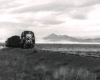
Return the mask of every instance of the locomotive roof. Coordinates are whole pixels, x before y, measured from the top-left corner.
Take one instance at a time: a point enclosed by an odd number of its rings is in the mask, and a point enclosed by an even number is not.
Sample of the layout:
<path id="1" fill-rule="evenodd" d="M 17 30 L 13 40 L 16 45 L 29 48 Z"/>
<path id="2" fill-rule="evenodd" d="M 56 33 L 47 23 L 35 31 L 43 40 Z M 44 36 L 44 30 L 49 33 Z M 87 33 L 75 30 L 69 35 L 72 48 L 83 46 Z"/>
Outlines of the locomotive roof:
<path id="1" fill-rule="evenodd" d="M 30 31 L 23 31 L 21 35 L 21 37 L 24 36 L 30 32 L 31 35 L 32 33 L 34 37 L 34 32 Z"/>
<path id="2" fill-rule="evenodd" d="M 24 31 L 21 33 L 29 33 L 30 32 L 34 34 L 34 32 L 32 31 Z"/>
<path id="3" fill-rule="evenodd" d="M 34 32 L 32 31 L 22 31 L 25 32 Z"/>

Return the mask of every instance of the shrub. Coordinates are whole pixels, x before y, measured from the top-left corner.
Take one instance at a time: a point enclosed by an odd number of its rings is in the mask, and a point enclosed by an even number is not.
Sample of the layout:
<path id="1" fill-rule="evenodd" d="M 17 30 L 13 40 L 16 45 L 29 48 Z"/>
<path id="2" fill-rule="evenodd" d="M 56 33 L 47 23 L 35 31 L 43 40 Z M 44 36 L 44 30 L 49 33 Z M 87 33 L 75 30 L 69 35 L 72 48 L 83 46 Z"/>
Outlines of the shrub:
<path id="1" fill-rule="evenodd" d="M 96 80 L 96 74 L 89 71 L 83 68 L 71 68 L 67 66 L 68 67 L 60 67 L 60 68 L 55 70 L 53 76 L 54 74 L 54 78 L 58 80 Z"/>
<path id="2" fill-rule="evenodd" d="M 42 64 L 43 65 L 40 65 L 35 68 L 36 72 L 38 72 L 38 71 L 39 69 L 39 73 L 36 73 L 38 74 L 36 75 L 41 75 L 42 76 L 41 80 L 96 80 L 96 74 L 92 72 L 91 72 L 88 70 L 84 68 L 78 68 L 66 66 L 63 66 L 58 68 L 54 68 L 50 69 L 52 68 L 47 68 L 46 66 Z"/>

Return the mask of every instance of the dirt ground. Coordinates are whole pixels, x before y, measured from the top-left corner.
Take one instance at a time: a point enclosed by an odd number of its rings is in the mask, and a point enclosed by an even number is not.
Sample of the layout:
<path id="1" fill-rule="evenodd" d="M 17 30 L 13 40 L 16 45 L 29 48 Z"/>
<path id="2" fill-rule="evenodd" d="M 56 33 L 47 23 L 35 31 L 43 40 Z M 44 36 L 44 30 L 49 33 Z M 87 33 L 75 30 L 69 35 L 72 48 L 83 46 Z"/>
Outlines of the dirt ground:
<path id="1" fill-rule="evenodd" d="M 100 70 L 100 59 L 95 57 L 84 56 L 80 56 L 76 54 L 67 54 L 58 52 L 54 52 L 43 50 L 45 51 L 41 50 L 26 49 L 14 48 L 5 48 L 0 50 L 0 80 L 41 80 L 39 79 L 34 79 L 34 74 L 35 76 L 35 77 L 38 76 L 34 73 L 40 72 L 38 71 L 34 71 L 38 68 L 41 67 L 45 72 L 48 69 L 54 69 L 58 68 L 62 66 L 68 66 L 74 68 L 72 67 L 77 68 L 84 68 L 90 71 L 91 72 L 96 73 L 97 77 L 98 80 L 100 79 L 100 74 L 99 76 Z"/>

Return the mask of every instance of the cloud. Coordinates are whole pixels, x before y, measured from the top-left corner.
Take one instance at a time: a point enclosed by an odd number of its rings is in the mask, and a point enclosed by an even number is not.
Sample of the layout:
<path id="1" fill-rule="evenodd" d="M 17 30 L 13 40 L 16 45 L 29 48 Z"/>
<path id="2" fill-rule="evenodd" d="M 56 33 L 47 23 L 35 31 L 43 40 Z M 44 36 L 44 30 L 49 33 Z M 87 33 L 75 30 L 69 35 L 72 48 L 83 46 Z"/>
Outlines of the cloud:
<path id="1" fill-rule="evenodd" d="M 45 20 L 40 22 L 44 23 L 42 24 L 50 25 L 54 25 L 57 24 L 55 25 L 59 24 L 64 23 L 64 21 L 54 20 Z"/>
<path id="2" fill-rule="evenodd" d="M 85 0 L 85 2 L 81 5 L 78 7 L 85 7 L 92 6 L 98 4 L 100 4 L 100 0 Z"/>
<path id="3" fill-rule="evenodd" d="M 81 14 L 74 14 L 70 16 L 74 19 L 78 19 L 82 20 L 87 19 L 87 15 Z"/>
<path id="4" fill-rule="evenodd" d="M 7 22 L 0 22 L 0 26 L 1 24 L 0 29 L 1 37 L 5 38 L 6 39 L 11 36 L 15 35 L 19 35 L 19 37 L 24 30 L 28 30 L 28 28 L 33 27 L 35 27 L 31 24 L 26 24 L 28 23 L 24 24 L 26 23 L 21 23 Z M 32 30 L 31 28 L 30 30 Z"/>
<path id="5" fill-rule="evenodd" d="M 74 0 L 68 1 L 63 2 L 60 0 L 56 1 L 54 1 L 47 3 L 35 5 L 33 4 L 32 6 L 32 4 L 27 6 L 21 7 L 11 10 L 11 12 L 9 13 L 16 14 L 31 13 L 35 13 L 33 15 L 37 13 L 41 12 L 41 14 L 43 13 L 52 12 L 53 14 L 53 11 L 56 15 L 54 16 L 59 16 L 65 14 L 66 14 L 68 15 L 64 17 L 69 17 L 74 19 L 78 19 L 82 20 L 87 19 L 87 16 L 89 12 L 93 9 L 93 6 L 88 6 L 84 4 L 94 3 L 93 2 L 95 1 L 93 0 L 94 1 L 87 0 L 89 1 L 84 0 L 86 1 L 82 0 L 81 3 L 79 0 L 75 1 Z M 50 24 L 60 23 L 60 21 L 54 21 L 56 22 L 51 22 Z M 42 21 L 42 23 L 48 23 L 49 21 L 46 22 Z M 43 16 L 44 16 L 44 15 L 40 15 Z M 97 0 L 96 2 L 98 2 Z M 60 14 L 57 14 L 58 13 Z"/>
<path id="6" fill-rule="evenodd" d="M 50 3 L 49 4 L 35 5 L 31 6 L 18 9 L 15 10 L 10 13 L 22 13 L 29 12 L 33 12 L 46 11 L 61 11 L 65 10 L 70 7 L 75 7 L 72 5 L 62 4 Z"/>
<path id="7" fill-rule="evenodd" d="M 98 35 L 100 31 L 100 29 L 98 28 L 100 25 L 100 16 L 99 18 L 100 10 L 100 1 L 98 0 L 62 0 L 26 0 L 0 0 L 0 6 L 1 4 L 0 11 L 0 28 L 6 29 L 7 32 L 6 33 L 4 36 L 10 36 L 14 34 L 16 34 L 20 35 L 20 33 L 24 30 L 31 30 L 35 32 L 37 38 L 43 37 L 43 36 L 51 33 L 62 34 L 66 34 L 74 36 L 79 36 L 94 35 Z M 99 29 L 98 31 L 97 33 L 97 29 Z"/>
<path id="8" fill-rule="evenodd" d="M 36 26 L 42 26 L 55 25 L 64 23 L 65 21 L 62 20 L 59 16 L 60 15 L 56 15 L 59 13 L 55 13 L 51 11 L 52 12 L 43 12 L 29 13 L 22 13 L 19 15 L 15 15 L 16 17 L 15 16 L 16 20 L 19 20 L 21 22 L 19 23 L 31 24 L 30 27 L 31 25 Z M 17 23 L 18 23 L 18 22 L 17 21 Z"/>
<path id="9" fill-rule="evenodd" d="M 3 27 L 10 27 L 10 29 L 14 29 L 18 27 L 21 28 L 22 27 L 26 28 L 30 26 L 34 26 L 32 24 L 24 23 L 20 23 L 8 22 L 0 22 L 0 25 Z"/>
<path id="10" fill-rule="evenodd" d="M 98 4 L 100 3 L 100 0 L 91 0 L 93 1 L 89 0 L 80 0 L 82 1 L 78 0 L 73 0 L 67 1 L 69 0 L 65 0 L 61 1 L 63 0 L 57 0 L 59 1 L 54 1 L 47 3 L 35 5 L 34 4 L 32 5 L 33 4 L 26 6 L 16 9 L 10 13 L 19 13 L 32 12 L 46 11 L 67 11 L 69 9 L 74 8 L 75 10 L 75 8 L 79 9 L 77 8 L 87 7 Z"/>
<path id="11" fill-rule="evenodd" d="M 10 4 L 5 5 L 5 11 L 4 9 L 0 11 L 2 14 L 2 12 L 6 12 L 12 14 L 20 14 L 19 17 L 22 13 L 22 15 L 25 14 L 29 13 L 33 13 L 33 18 L 36 17 L 34 18 L 38 17 L 38 16 L 35 17 L 34 14 L 36 14 L 40 12 L 42 12 L 39 14 L 43 14 L 44 12 L 44 14 L 48 12 L 55 12 L 55 16 L 64 15 L 62 14 L 66 14 L 68 15 L 64 17 L 69 17 L 73 19 L 77 19 L 82 20 L 87 19 L 87 16 L 89 12 L 94 8 L 90 6 L 86 6 L 93 3 L 95 3 L 92 5 L 94 5 L 100 1 L 98 0 L 91 0 L 93 1 L 87 0 L 82 0 L 81 2 L 78 0 L 74 1 L 74 0 L 69 1 L 65 0 L 61 1 L 62 0 L 54 1 L 56 0 L 47 1 L 43 2 L 39 0 L 37 1 L 35 0 L 33 4 L 32 2 L 34 1 L 30 0 L 28 1 L 26 0 L 25 2 L 23 1 L 17 0 L 19 1 L 13 0 L 15 1 L 10 2 L 10 0 L 8 0 L 8 3 Z M 57 20 L 53 22 L 53 20 L 50 22 L 49 23 L 50 20 L 45 21 L 44 19 L 42 22 L 44 25 L 44 23 L 47 24 L 56 24 L 63 23 L 63 22 L 58 20 L 57 22 Z M 6 7 L 10 7 L 11 5 L 11 9 L 6 9 Z M 24 15 L 24 17 L 28 16 L 29 15 Z M 40 17 L 45 15 L 43 15 L 39 16 Z M 41 22 L 41 20 L 38 20 L 39 21 Z M 42 19 L 44 17 L 40 18 Z M 30 5 L 28 4 L 31 3 Z M 37 21 L 36 18 L 35 20 Z M 42 3 L 39 3 L 40 2 Z M 77 12 L 74 12 L 75 11 Z M 58 13 L 60 14 L 57 14 Z"/>
<path id="12" fill-rule="evenodd" d="M 3 1 L 0 0 L 0 7 L 1 5 L 0 9 L 5 9 L 14 8 L 22 5 L 15 3 L 15 0 L 1 0 Z"/>

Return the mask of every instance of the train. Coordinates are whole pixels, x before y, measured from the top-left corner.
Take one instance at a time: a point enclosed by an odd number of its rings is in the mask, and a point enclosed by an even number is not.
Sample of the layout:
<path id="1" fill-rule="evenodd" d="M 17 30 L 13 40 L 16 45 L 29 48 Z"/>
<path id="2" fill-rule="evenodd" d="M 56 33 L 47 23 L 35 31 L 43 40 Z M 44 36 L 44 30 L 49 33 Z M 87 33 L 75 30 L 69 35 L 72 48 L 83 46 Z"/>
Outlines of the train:
<path id="1" fill-rule="evenodd" d="M 5 46 L 8 47 L 14 47 L 27 48 L 34 48 L 35 46 L 35 37 L 34 32 L 30 31 L 23 31 L 21 35 L 22 36 L 17 36 L 17 35 L 9 37 L 5 42 Z"/>

